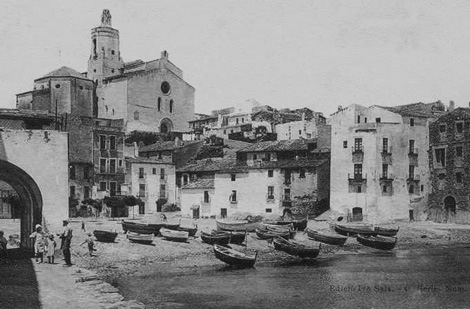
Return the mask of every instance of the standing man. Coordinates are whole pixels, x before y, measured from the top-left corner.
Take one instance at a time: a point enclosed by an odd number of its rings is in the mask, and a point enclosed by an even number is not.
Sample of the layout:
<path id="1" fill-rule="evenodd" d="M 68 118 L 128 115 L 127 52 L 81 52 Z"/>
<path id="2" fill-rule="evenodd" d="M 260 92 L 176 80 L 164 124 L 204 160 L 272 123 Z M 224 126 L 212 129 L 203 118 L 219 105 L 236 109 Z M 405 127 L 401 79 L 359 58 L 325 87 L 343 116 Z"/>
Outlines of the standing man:
<path id="1" fill-rule="evenodd" d="M 69 221 L 67 220 L 63 220 L 63 225 L 64 229 L 62 234 L 59 235 L 61 239 L 61 250 L 62 250 L 65 261 L 65 265 L 67 266 L 71 266 L 72 265 L 71 260 L 71 254 L 70 250 L 72 235 L 72 230 L 70 226 L 69 228 Z"/>

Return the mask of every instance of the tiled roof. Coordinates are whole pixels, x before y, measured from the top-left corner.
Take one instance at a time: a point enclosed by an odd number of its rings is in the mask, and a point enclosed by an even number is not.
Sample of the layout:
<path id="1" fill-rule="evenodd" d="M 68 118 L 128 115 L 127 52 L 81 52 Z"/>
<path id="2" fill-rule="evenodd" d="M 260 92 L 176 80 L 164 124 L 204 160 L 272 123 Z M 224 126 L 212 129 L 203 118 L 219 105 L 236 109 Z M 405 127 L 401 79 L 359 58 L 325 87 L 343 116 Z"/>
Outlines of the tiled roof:
<path id="1" fill-rule="evenodd" d="M 160 142 L 150 145 L 145 146 L 140 148 L 139 151 L 140 152 L 159 151 L 163 151 L 174 150 L 177 148 L 183 147 L 190 144 L 194 143 L 198 143 L 200 141 L 181 141 L 179 145 L 180 146 L 175 146 L 175 142 L 173 141 L 167 141 L 163 142 Z"/>
<path id="2" fill-rule="evenodd" d="M 159 164 L 166 164 L 166 165 L 171 164 L 173 163 L 164 163 L 160 160 L 157 160 L 153 158 L 139 157 L 134 158 L 132 157 L 126 157 L 125 160 L 126 162 L 133 163 L 140 163 Z"/>
<path id="3" fill-rule="evenodd" d="M 389 107 L 381 106 L 377 106 L 390 111 L 399 114 L 403 116 L 412 117 L 435 118 L 439 117 L 433 110 L 433 106 L 439 105 L 439 102 L 433 103 L 426 103 L 418 102 L 420 103 L 415 103 L 397 106 Z M 437 109 L 434 111 L 438 111 Z"/>
<path id="4" fill-rule="evenodd" d="M 212 179 L 198 179 L 198 180 L 187 183 L 187 184 L 182 186 L 182 189 L 213 189 L 214 187 L 214 180 Z"/>
<path id="5" fill-rule="evenodd" d="M 243 162 L 238 162 L 234 160 L 228 160 L 220 158 L 216 159 L 212 158 L 210 159 L 200 160 L 195 163 L 189 164 L 178 169 L 177 172 L 188 172 L 192 173 L 199 172 L 238 172 L 247 172 L 248 170 L 261 169 L 272 169 L 295 168 L 307 168 L 320 166 L 328 162 L 328 160 L 317 160 L 302 158 L 295 160 L 269 161 L 262 161 L 250 167 Z"/>
<path id="6" fill-rule="evenodd" d="M 1 108 L 0 111 L 0 117 L 23 118 L 30 118 L 50 120 L 52 121 L 55 120 L 55 115 L 46 111 L 42 111 L 38 110 L 37 111 L 18 109 L 11 109 Z"/>
<path id="7" fill-rule="evenodd" d="M 261 142 L 253 144 L 240 150 L 239 152 L 256 152 L 277 151 L 275 152 L 285 151 L 308 150 L 307 142 L 302 139 L 298 139 L 294 140 L 287 140 L 273 141 Z"/>
<path id="8" fill-rule="evenodd" d="M 47 74 L 42 77 L 63 77 L 65 76 L 76 77 L 84 79 L 87 78 L 77 71 L 71 68 L 64 66 L 62 66 L 62 67 Z"/>

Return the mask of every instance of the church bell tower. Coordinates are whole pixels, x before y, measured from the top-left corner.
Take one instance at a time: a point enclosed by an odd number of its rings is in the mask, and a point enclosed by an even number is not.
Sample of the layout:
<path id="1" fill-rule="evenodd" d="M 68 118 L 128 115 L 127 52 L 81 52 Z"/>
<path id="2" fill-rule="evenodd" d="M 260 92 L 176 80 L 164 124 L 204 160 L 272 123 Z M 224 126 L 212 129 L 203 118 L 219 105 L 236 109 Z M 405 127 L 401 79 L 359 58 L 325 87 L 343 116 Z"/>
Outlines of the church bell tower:
<path id="1" fill-rule="evenodd" d="M 87 77 L 100 85 L 103 78 L 121 74 L 124 66 L 120 53 L 119 44 L 119 31 L 111 27 L 111 15 L 108 9 L 104 9 L 102 14 L 100 26 L 92 29 L 91 34 L 91 52 L 88 64 L 88 70 Z"/>

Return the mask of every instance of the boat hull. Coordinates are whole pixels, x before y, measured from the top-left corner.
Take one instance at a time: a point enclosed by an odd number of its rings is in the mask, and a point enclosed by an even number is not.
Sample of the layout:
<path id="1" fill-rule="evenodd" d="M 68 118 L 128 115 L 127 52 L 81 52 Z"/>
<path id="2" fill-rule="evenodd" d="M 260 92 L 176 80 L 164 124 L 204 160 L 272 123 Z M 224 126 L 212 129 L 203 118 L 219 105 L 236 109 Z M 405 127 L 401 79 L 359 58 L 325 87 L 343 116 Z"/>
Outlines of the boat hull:
<path id="1" fill-rule="evenodd" d="M 396 236 L 399 230 L 399 227 L 395 228 L 386 228 L 378 226 L 374 228 L 377 233 L 377 235 L 393 237 L 394 236 Z"/>
<path id="2" fill-rule="evenodd" d="M 180 231 L 185 231 L 189 233 L 187 234 L 191 237 L 194 237 L 198 230 L 198 228 L 197 227 L 191 228 L 193 227 L 185 227 L 179 226 L 177 230 Z"/>
<path id="3" fill-rule="evenodd" d="M 321 232 L 308 229 L 307 230 L 308 237 L 312 238 L 313 240 L 327 244 L 334 245 L 344 245 L 347 239 L 347 237 L 336 235 Z"/>
<path id="4" fill-rule="evenodd" d="M 397 240 L 395 237 L 388 237 L 376 236 L 358 235 L 357 237 L 357 241 L 363 245 L 373 248 L 381 250 L 391 250 L 395 247 Z"/>
<path id="5" fill-rule="evenodd" d="M 215 257 L 223 262 L 232 266 L 239 267 L 253 267 L 256 262 L 257 257 L 257 253 L 254 255 L 248 255 L 226 247 L 218 245 L 213 246 Z"/>
<path id="6" fill-rule="evenodd" d="M 203 242 L 212 245 L 218 244 L 221 245 L 227 245 L 229 242 L 231 237 L 230 234 L 226 233 L 212 234 L 201 232 L 201 238 Z"/>
<path id="7" fill-rule="evenodd" d="M 258 228 L 261 224 L 262 223 L 258 222 L 238 221 L 226 222 L 216 220 L 217 228 L 218 230 L 227 231 L 241 231 L 254 232 L 256 228 Z"/>
<path id="8" fill-rule="evenodd" d="M 140 234 L 158 234 L 158 232 L 161 226 L 156 224 L 149 224 L 138 222 L 124 221 L 123 220 L 122 225 L 123 230 L 125 233 L 129 231 L 130 232 Z"/>
<path id="9" fill-rule="evenodd" d="M 359 225 L 353 226 L 349 226 L 336 224 L 333 229 L 339 234 L 346 236 L 351 236 L 355 237 L 359 234 L 366 235 L 375 236 L 378 234 L 372 226 L 365 225 L 361 226 Z"/>
<path id="10" fill-rule="evenodd" d="M 306 229 L 308 224 L 308 220 L 306 217 L 305 219 L 297 220 L 291 220 L 287 221 L 279 220 L 271 220 L 265 221 L 266 224 L 284 226 L 282 225 L 287 225 L 292 224 L 294 230 L 302 231 Z"/>
<path id="11" fill-rule="evenodd" d="M 268 230 L 266 227 L 265 229 L 261 228 L 257 228 L 255 231 L 258 238 L 264 240 L 272 239 L 276 237 L 281 237 L 285 239 L 289 239 L 290 235 L 290 231 L 289 230 L 281 231 L 276 231 Z"/>
<path id="12" fill-rule="evenodd" d="M 128 232 L 127 236 L 130 241 L 133 242 L 143 244 L 151 244 L 153 241 L 153 234 L 140 234 L 132 232 Z"/>
<path id="13" fill-rule="evenodd" d="M 276 250 L 285 252 L 286 253 L 303 258 L 315 258 L 319 255 L 320 251 L 320 246 L 317 248 L 308 246 L 284 239 L 279 237 L 273 239 L 273 243 Z"/>
<path id="14" fill-rule="evenodd" d="M 96 230 L 93 233 L 97 240 L 97 241 L 104 242 L 114 242 L 117 236 L 117 233 L 108 231 Z"/>
<path id="15" fill-rule="evenodd" d="M 163 227 L 160 231 L 161 236 L 168 240 L 178 242 L 185 242 L 188 240 L 189 234 L 188 232 L 184 231 L 177 231 L 164 228 Z"/>

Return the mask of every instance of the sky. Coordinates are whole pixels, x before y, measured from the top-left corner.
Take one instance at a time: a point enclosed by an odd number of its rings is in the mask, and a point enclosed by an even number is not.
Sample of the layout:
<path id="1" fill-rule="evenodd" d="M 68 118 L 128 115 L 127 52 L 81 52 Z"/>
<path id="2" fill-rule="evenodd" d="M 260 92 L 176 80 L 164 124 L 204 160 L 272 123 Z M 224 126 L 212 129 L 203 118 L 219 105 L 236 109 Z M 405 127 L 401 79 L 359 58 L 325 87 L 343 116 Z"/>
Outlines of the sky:
<path id="1" fill-rule="evenodd" d="M 3 0 L 0 14 L 0 108 L 15 108 L 16 101 L 15 94 L 31 90 L 34 80 L 63 65 L 85 73 L 90 52 L 90 29 L 100 25 L 102 9 L 109 9 L 112 16 L 112 26 L 120 31 L 121 56 L 125 62 L 140 59 L 147 61 L 159 58 L 162 50 L 168 50 L 170 60 L 184 71 L 184 79 L 196 89 L 195 100 L 196 112 L 209 114 L 211 110 L 240 105 L 249 99 L 277 108 L 310 108 L 329 116 L 340 105 L 344 107 L 351 104 L 392 106 L 411 103 L 455 100 L 456 106 L 467 106 L 470 99 L 470 1 L 453 1 L 415 0 L 411 1 L 305 0 L 264 1 L 258 0 L 174 0 L 107 1 L 93 0 L 69 1 Z"/>

